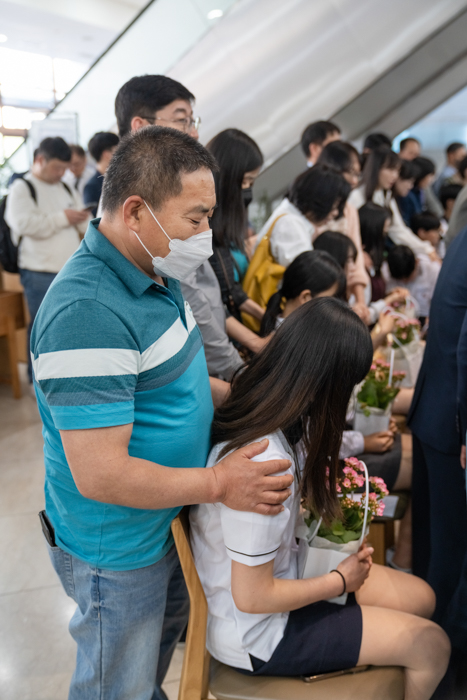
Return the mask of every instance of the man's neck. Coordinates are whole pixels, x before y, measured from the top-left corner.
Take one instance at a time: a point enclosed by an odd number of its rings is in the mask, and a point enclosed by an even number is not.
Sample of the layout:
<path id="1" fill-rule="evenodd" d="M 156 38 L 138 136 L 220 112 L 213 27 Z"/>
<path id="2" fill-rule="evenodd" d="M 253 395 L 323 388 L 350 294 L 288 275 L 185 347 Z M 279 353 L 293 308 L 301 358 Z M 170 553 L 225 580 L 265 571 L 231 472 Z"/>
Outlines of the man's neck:
<path id="1" fill-rule="evenodd" d="M 107 167 L 103 164 L 97 163 L 96 166 L 96 170 L 103 176 L 105 175 Z"/>
<path id="2" fill-rule="evenodd" d="M 114 221 L 109 220 L 104 211 L 104 213 L 98 227 L 99 232 L 106 237 L 109 242 L 133 265 L 141 272 L 159 284 L 164 286 L 162 278 L 158 275 L 152 274 L 140 266 L 124 243 L 123 237 L 119 228 L 118 223 L 116 226 Z"/>

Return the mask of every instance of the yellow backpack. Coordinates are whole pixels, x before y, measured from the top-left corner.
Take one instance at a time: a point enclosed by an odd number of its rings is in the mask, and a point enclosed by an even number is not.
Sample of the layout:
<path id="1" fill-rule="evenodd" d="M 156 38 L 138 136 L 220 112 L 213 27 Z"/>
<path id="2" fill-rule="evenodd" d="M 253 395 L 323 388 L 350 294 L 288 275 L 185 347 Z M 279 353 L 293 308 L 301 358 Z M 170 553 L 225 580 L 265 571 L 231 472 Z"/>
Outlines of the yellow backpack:
<path id="1" fill-rule="evenodd" d="M 278 216 L 272 223 L 269 229 L 259 243 L 251 260 L 243 281 L 243 289 L 250 298 L 265 309 L 271 296 L 277 291 L 278 285 L 284 276 L 285 267 L 277 263 L 272 256 L 270 248 L 270 237 L 274 227 L 277 222 L 285 213 Z M 246 313 L 242 313 L 242 318 L 243 322 L 247 327 L 256 332 L 260 330 L 261 322 L 257 319 Z"/>

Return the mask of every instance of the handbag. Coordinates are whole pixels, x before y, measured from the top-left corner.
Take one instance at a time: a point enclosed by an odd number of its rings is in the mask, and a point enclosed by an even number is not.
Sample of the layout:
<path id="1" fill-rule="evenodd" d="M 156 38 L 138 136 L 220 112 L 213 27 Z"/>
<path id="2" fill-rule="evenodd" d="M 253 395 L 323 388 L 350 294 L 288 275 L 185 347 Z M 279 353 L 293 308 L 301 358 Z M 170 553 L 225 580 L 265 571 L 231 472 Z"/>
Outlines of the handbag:
<path id="1" fill-rule="evenodd" d="M 273 257 L 270 248 L 270 237 L 275 225 L 280 218 L 286 215 L 285 213 L 278 216 L 272 223 L 267 233 L 263 236 L 254 253 L 249 265 L 243 281 L 243 288 L 248 297 L 265 309 L 270 298 L 277 291 L 278 286 L 284 275 L 285 267 L 277 263 Z M 261 321 L 246 313 L 242 313 L 242 321 L 247 327 L 256 332 L 260 331 Z"/>
<path id="2" fill-rule="evenodd" d="M 365 476 L 365 511 L 361 537 L 346 544 L 335 544 L 325 538 L 317 536 L 322 522 L 322 517 L 317 522 L 314 530 L 310 536 L 310 527 L 305 536 L 302 526 L 297 529 L 296 534 L 300 539 L 305 539 L 308 546 L 299 548 L 299 572 L 301 578 L 314 578 L 324 575 L 337 568 L 340 563 L 349 556 L 357 552 L 362 544 L 367 533 L 369 505 L 369 480 L 368 471 L 365 463 L 361 462 L 364 468 Z M 329 602 L 345 605 L 347 601 L 348 593 L 329 599 Z"/>

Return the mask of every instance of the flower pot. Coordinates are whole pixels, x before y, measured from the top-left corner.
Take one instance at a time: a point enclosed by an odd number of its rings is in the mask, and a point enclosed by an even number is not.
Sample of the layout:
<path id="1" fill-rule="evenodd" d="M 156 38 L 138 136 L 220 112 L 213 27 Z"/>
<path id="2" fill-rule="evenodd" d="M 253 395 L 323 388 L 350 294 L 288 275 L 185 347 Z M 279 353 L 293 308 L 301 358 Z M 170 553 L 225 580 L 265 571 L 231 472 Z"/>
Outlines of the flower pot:
<path id="1" fill-rule="evenodd" d="M 353 425 L 354 430 L 361 432 L 365 436 L 379 432 L 388 431 L 392 408 L 392 403 L 385 409 L 369 407 L 363 409 L 357 404 Z M 367 414 L 369 411 L 369 415 L 365 415 L 364 410 Z"/>

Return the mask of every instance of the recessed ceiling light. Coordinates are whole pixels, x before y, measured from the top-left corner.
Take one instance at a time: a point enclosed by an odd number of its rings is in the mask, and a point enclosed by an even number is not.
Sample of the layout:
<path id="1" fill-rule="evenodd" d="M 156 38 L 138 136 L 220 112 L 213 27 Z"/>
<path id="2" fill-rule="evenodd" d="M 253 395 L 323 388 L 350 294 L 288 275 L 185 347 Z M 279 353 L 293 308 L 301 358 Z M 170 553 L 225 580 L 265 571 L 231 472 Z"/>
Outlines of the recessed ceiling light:
<path id="1" fill-rule="evenodd" d="M 209 12 L 208 11 L 207 18 L 210 20 L 219 18 L 223 16 L 223 11 L 220 9 L 214 9 Z"/>
<path id="2" fill-rule="evenodd" d="M 8 39 L 8 37 L 4 34 L 0 34 L 0 43 L 3 43 L 7 41 Z"/>

